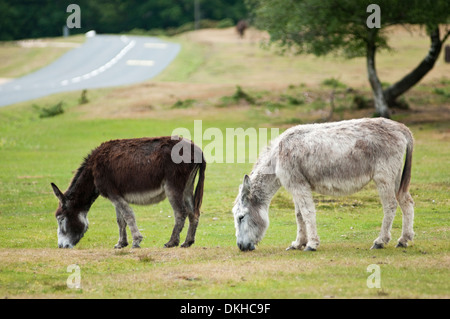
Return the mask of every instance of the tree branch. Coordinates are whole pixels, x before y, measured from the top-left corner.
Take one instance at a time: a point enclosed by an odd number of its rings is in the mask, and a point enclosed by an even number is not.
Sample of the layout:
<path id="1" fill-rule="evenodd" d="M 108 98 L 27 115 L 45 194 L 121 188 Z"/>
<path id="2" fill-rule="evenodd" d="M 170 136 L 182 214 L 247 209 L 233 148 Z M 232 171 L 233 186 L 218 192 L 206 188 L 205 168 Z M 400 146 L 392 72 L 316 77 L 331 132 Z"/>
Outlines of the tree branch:
<path id="1" fill-rule="evenodd" d="M 396 104 L 395 100 L 401 95 L 403 94 L 420 81 L 434 66 L 439 56 L 442 46 L 443 42 L 440 38 L 440 31 L 438 26 L 430 34 L 431 44 L 427 55 L 414 70 L 413 70 L 396 83 L 392 85 L 383 92 L 385 98 L 389 106 L 392 106 Z M 444 41 L 448 37 L 450 32 L 446 32 L 448 33 L 444 37 Z"/>
<path id="2" fill-rule="evenodd" d="M 450 30 L 448 30 L 441 42 L 442 42 L 443 45 L 444 43 L 450 35 Z"/>

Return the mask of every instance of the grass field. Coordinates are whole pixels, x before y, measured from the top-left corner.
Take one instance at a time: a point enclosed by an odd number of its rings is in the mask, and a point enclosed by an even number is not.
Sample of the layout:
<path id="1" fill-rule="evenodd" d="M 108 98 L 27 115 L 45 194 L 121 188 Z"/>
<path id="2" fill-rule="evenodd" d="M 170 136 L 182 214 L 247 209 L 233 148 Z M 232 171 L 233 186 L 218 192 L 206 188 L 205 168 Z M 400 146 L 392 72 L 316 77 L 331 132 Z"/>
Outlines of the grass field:
<path id="1" fill-rule="evenodd" d="M 415 201 L 415 241 L 406 249 L 393 248 L 401 232 L 401 212 L 399 208 L 393 225 L 392 242 L 383 250 L 369 250 L 380 229 L 382 212 L 375 186 L 371 184 L 360 193 L 341 198 L 316 195 L 317 221 L 321 245 L 317 252 L 285 251 L 297 234 L 292 198 L 283 188 L 274 198 L 269 211 L 271 224 L 264 239 L 254 252 L 240 252 L 236 246 L 231 208 L 244 174 L 251 171 L 252 164 L 208 163 L 202 212 L 195 245 L 188 249 L 163 249 L 173 227 L 173 215 L 168 200 L 152 206 L 133 206 L 144 238 L 141 249 L 112 249 L 119 238 L 114 209 L 109 201 L 99 197 L 89 212 L 90 229 L 74 250 L 57 249 L 56 221 L 54 217 L 57 201 L 50 186 L 52 181 L 65 190 L 82 159 L 93 148 L 105 140 L 146 136 L 170 135 L 175 128 L 187 128 L 193 133 L 194 120 L 202 120 L 203 131 L 213 127 L 225 132 L 226 128 L 278 127 L 282 130 L 296 124 L 323 120 L 328 115 L 330 88 L 320 83 L 325 79 L 333 78 L 369 97 L 364 73 L 359 81 L 350 79 L 357 71 L 337 69 L 335 58 L 322 62 L 306 56 L 310 64 L 327 64 L 334 67 L 329 70 L 324 66 L 316 77 L 314 69 L 305 69 L 300 57 L 280 57 L 259 48 L 257 35 L 240 42 L 228 29 L 219 38 L 216 30 L 188 33 L 171 41 L 181 41 L 184 49 L 171 67 L 153 81 L 128 87 L 88 91 L 88 104 L 79 104 L 80 92 L 60 94 L 0 109 L 0 297 L 7 298 L 450 298 L 450 284 L 448 280 L 450 265 L 449 237 L 450 223 L 450 151 L 449 80 L 444 76 L 450 67 L 441 62 L 425 81 L 406 96 L 410 111 L 397 110 L 393 118 L 408 124 L 415 136 L 411 193 Z M 372 115 L 373 109 L 355 110 L 351 104 L 352 96 L 343 89 L 336 97 L 333 120 Z M 397 49 L 404 49 L 409 59 L 419 61 L 427 49 L 426 36 L 418 41 L 411 40 Z M 41 119 L 36 106 L 51 107 L 60 101 L 64 103 L 65 114 Z M 66 282 L 70 275 L 66 268 L 74 263 L 80 267 L 81 289 L 70 289 Z M 381 272 L 381 288 L 368 288 L 367 279 L 371 273 L 366 270 L 371 265 L 379 265 Z M 254 99 L 253 103 L 233 97 L 238 84 Z M 231 58 L 237 51 L 250 57 L 248 63 Z M 365 69 L 355 60 L 345 62 L 347 66 Z M 393 57 L 386 56 L 379 61 L 389 66 Z M 385 81 L 393 81 L 396 76 L 388 73 Z M 230 146 L 224 143 L 223 153 L 230 152 Z M 203 147 L 211 142 L 203 139 Z"/>

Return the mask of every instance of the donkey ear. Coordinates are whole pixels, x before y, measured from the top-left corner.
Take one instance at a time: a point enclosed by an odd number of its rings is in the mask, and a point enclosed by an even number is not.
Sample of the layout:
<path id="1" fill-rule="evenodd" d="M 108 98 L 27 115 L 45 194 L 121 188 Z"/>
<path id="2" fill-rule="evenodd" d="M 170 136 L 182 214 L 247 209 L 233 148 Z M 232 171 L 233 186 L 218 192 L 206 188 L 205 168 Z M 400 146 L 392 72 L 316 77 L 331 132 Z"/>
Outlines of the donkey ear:
<path id="1" fill-rule="evenodd" d="M 54 183 L 51 183 L 51 185 L 53 189 L 54 193 L 58 199 L 59 199 L 61 203 L 64 203 L 66 201 L 66 197 L 64 195 Z"/>
<path id="2" fill-rule="evenodd" d="M 242 186 L 242 197 L 248 197 L 248 196 L 250 193 L 251 184 L 250 179 L 248 175 L 245 175 L 244 178 Z"/>

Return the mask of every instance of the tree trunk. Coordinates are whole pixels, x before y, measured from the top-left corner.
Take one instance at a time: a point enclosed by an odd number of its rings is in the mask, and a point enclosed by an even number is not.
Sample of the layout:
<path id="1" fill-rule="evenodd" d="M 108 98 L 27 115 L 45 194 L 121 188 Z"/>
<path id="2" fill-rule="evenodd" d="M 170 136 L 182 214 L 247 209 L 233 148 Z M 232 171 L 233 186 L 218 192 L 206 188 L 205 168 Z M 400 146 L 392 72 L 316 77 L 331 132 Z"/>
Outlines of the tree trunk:
<path id="1" fill-rule="evenodd" d="M 367 51 L 366 53 L 368 78 L 371 86 L 374 97 L 375 107 L 377 115 L 388 118 L 390 117 L 390 113 L 383 93 L 382 86 L 379 79 L 376 71 L 375 62 L 376 47 L 373 39 L 376 37 L 372 33 L 367 44 Z"/>
<path id="2" fill-rule="evenodd" d="M 439 27 L 438 27 L 432 31 L 430 35 L 431 43 L 430 48 L 427 55 L 416 68 L 404 77 L 399 81 L 389 87 L 383 92 L 385 99 L 387 103 L 390 107 L 396 105 L 396 99 L 420 81 L 434 66 L 439 56 L 442 46 L 449 34 L 445 36 L 443 41 L 441 41 Z"/>

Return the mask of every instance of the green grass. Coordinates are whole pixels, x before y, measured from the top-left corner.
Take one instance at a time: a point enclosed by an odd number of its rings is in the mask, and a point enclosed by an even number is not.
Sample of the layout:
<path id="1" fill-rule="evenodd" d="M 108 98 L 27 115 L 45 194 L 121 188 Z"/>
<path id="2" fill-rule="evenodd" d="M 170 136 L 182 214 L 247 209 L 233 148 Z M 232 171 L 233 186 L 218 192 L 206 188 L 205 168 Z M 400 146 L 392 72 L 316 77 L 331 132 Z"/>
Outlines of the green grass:
<path id="1" fill-rule="evenodd" d="M 148 207 L 135 207 L 138 224 L 145 238 L 141 250 L 125 249 L 117 252 L 112 248 L 118 237 L 114 209 L 108 200 L 99 198 L 89 212 L 90 228 L 77 247 L 69 251 L 56 248 L 56 224 L 53 214 L 58 204 L 49 183 L 54 182 L 64 189 L 84 156 L 99 143 L 107 139 L 170 134 L 176 127 L 185 127 L 193 131 L 193 118 L 174 120 L 151 119 L 89 120 L 77 117 L 73 109 L 57 117 L 40 119 L 32 108 L 23 106 L 20 117 L 13 106 L 0 111 L 0 182 L 1 191 L 0 198 L 0 297 L 59 297 L 92 298 L 138 297 L 161 298 L 320 298 L 327 297 L 448 298 L 448 239 L 450 202 L 448 196 L 450 176 L 447 167 L 450 150 L 445 124 L 412 126 L 416 138 L 411 191 L 416 203 L 415 240 L 413 246 L 406 249 L 394 249 L 395 241 L 401 233 L 401 211 L 395 219 L 392 232 L 394 242 L 382 251 L 370 251 L 369 247 L 378 234 L 382 217 L 381 208 L 375 188 L 371 186 L 357 194 L 342 199 L 316 195 L 318 227 L 321 245 L 317 252 L 283 251 L 295 238 L 296 228 L 291 197 L 285 190 L 280 190 L 273 200 L 270 211 L 271 225 L 263 241 L 254 252 L 242 253 L 235 247 L 234 227 L 231 208 L 243 175 L 251 170 L 251 164 L 208 164 L 204 201 L 196 244 L 190 249 L 163 249 L 163 245 L 169 238 L 173 222 L 173 214 L 167 201 Z M 70 289 L 64 285 L 69 275 L 66 270 L 71 263 L 81 267 L 82 290 Z M 370 289 L 366 287 L 367 267 L 371 264 L 380 264 L 382 289 Z M 222 118 L 219 112 L 216 121 L 204 121 L 202 128 L 217 127 L 224 131 L 228 127 L 236 127 L 243 124 Z"/>
<path id="2" fill-rule="evenodd" d="M 174 62 L 169 65 L 165 71 L 155 78 L 159 81 L 174 81 L 181 82 L 188 81 L 192 74 L 198 71 L 204 63 L 205 59 L 205 52 L 202 46 L 197 43 L 188 40 L 183 37 L 175 37 L 175 39 L 162 37 L 162 39 L 168 41 L 173 41 L 181 45 L 181 49 L 176 58 Z"/>

